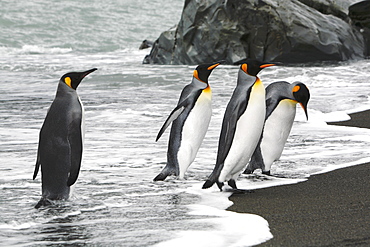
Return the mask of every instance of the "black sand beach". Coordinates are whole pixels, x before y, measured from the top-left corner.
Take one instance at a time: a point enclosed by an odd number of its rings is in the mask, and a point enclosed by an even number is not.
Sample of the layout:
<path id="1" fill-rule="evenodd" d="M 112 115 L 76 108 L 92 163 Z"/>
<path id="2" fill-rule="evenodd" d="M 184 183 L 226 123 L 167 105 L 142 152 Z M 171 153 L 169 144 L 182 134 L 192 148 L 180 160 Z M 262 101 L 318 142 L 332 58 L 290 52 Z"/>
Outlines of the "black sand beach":
<path id="1" fill-rule="evenodd" d="M 280 186 L 257 190 L 253 193 L 247 194 L 234 194 L 229 198 L 235 203 L 227 210 L 243 213 L 250 213 L 260 215 L 268 221 L 273 238 L 258 246 L 370 246 L 370 163 L 339 169 L 328 173 L 311 176 L 307 181 L 297 184 Z M 370 110 L 352 114 L 350 114 L 352 120 L 327 124 L 370 128 Z"/>

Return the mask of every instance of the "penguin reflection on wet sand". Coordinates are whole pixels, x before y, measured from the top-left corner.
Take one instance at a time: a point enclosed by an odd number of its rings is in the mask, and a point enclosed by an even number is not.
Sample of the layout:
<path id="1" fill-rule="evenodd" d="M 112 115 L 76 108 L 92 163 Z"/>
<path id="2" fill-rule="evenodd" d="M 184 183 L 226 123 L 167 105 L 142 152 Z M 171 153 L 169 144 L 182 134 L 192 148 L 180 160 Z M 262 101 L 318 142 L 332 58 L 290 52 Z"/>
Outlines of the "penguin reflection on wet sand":
<path id="1" fill-rule="evenodd" d="M 280 158 L 284 147 L 291 130 L 296 113 L 296 104 L 299 103 L 304 111 L 308 120 L 307 105 L 310 98 L 310 94 L 306 85 L 300 82 L 295 82 L 291 84 L 285 81 L 278 81 L 280 82 L 275 82 L 266 87 L 266 118 L 264 128 L 258 145 L 252 156 L 249 164 L 244 172 L 246 174 L 250 174 L 257 169 L 262 169 L 262 174 L 270 175 L 270 171 L 272 163 Z"/>
<path id="2" fill-rule="evenodd" d="M 211 187 L 216 182 L 221 192 L 225 181 L 235 190 L 237 189 L 235 180 L 245 168 L 250 158 L 258 143 L 262 130 L 264 122 L 266 109 L 265 104 L 265 89 L 261 81 L 256 75 L 264 68 L 275 65 L 254 60 L 243 60 L 238 73 L 237 85 L 227 106 L 223 120 L 221 132 L 219 140 L 216 164 L 213 171 L 203 186 L 203 189 Z"/>
<path id="3" fill-rule="evenodd" d="M 167 164 L 163 169 L 154 179 L 154 181 L 164 180 L 167 176 L 172 175 L 179 176 L 180 179 L 184 178 L 184 174 L 190 165 L 194 160 L 208 128 L 212 113 L 211 104 L 212 92 L 209 84 L 208 79 L 213 69 L 224 61 L 219 62 L 199 65 L 194 71 L 191 83 L 185 86 L 181 93 L 178 104 L 170 114 L 157 135 L 156 142 L 159 139 L 168 126 L 172 123 L 168 146 L 167 157 Z"/>
<path id="4" fill-rule="evenodd" d="M 83 72 L 74 72 L 68 73 L 62 76 L 59 82 L 55 98 L 50 107 L 40 131 L 37 158 L 33 178 L 35 179 L 41 165 L 42 197 L 35 208 L 50 205 L 52 200 L 61 200 L 69 198 L 70 190 L 70 186 L 75 183 L 79 174 L 83 149 L 84 127 L 84 109 L 76 90 L 83 78 L 98 69 L 94 68 Z"/>

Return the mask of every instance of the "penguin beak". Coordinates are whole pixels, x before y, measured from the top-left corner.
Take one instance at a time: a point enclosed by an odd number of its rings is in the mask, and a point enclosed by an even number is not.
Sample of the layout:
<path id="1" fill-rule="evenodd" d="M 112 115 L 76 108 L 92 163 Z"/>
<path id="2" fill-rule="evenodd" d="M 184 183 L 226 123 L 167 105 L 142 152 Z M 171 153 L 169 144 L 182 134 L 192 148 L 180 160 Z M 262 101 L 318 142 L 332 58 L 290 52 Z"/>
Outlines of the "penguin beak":
<path id="1" fill-rule="evenodd" d="M 304 111 L 306 116 L 306 120 L 308 120 L 307 104 L 308 103 L 299 103 Z"/>
<path id="2" fill-rule="evenodd" d="M 82 75 L 81 79 L 82 79 L 88 75 L 89 74 L 97 70 L 97 68 L 93 68 L 93 69 L 88 70 L 82 73 Z"/>
<path id="3" fill-rule="evenodd" d="M 96 70 L 98 69 L 96 68 L 95 68 L 82 72 L 80 72 L 79 75 L 80 76 L 79 80 L 76 80 L 75 83 L 77 85 L 74 85 L 74 89 L 76 89 L 82 80 L 89 74 L 95 71 Z"/>
<path id="4" fill-rule="evenodd" d="M 268 67 L 274 66 L 277 64 L 264 64 L 259 67 L 262 69 Z"/>
<path id="5" fill-rule="evenodd" d="M 218 62 L 217 62 L 214 64 L 208 67 L 207 70 L 212 70 L 222 63 L 226 62 L 224 61 L 226 60 L 222 60 Z"/>

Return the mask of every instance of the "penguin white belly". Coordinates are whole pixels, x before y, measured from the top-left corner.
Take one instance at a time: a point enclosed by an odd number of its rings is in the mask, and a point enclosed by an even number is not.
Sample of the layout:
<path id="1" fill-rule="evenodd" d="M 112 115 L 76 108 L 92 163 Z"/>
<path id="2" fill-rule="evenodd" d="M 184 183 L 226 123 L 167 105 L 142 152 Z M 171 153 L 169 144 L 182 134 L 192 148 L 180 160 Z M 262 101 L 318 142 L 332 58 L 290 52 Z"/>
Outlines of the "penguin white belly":
<path id="1" fill-rule="evenodd" d="M 207 131 L 210 121 L 212 113 L 211 100 L 211 92 L 204 90 L 193 107 L 184 123 L 182 133 L 182 137 L 180 146 L 177 154 L 179 167 L 179 178 L 184 178 L 184 175 L 187 169 L 194 160 L 198 151 Z"/>
<path id="2" fill-rule="evenodd" d="M 296 101 L 286 99 L 281 101 L 266 121 L 265 126 L 263 132 L 263 138 L 261 142 L 261 150 L 263 159 L 265 164 L 264 171 L 269 171 L 273 162 L 279 159 L 283 151 L 286 142 L 291 130 L 295 116 L 296 112 Z"/>
<path id="3" fill-rule="evenodd" d="M 265 104 L 265 91 L 261 82 L 255 84 L 252 89 L 248 105 L 244 113 L 239 119 L 237 123 L 234 138 L 227 157 L 224 162 L 224 166 L 219 177 L 219 182 L 224 182 L 230 180 L 231 178 L 236 179 L 236 178 L 246 166 L 250 158 L 258 143 L 263 127 L 266 109 Z"/>

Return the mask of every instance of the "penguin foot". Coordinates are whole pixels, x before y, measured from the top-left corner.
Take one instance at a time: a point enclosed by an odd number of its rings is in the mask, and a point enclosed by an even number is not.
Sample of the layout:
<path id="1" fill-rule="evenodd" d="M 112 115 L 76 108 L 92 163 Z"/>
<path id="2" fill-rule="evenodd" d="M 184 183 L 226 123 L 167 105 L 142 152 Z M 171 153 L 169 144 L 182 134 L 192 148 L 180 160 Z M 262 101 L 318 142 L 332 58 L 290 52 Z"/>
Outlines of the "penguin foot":
<path id="1" fill-rule="evenodd" d="M 154 181 L 162 181 L 166 179 L 168 175 L 169 176 L 174 175 L 174 176 L 178 176 L 179 174 L 178 170 L 174 167 L 170 165 L 167 164 L 163 169 L 153 180 Z"/>
<path id="2" fill-rule="evenodd" d="M 234 179 L 230 179 L 228 182 L 228 185 L 234 189 L 237 189 L 236 182 Z"/>
<path id="3" fill-rule="evenodd" d="M 228 192 L 232 192 L 234 194 L 246 194 L 254 192 L 253 190 L 238 189 L 236 185 L 236 181 L 234 179 L 230 179 L 228 182 L 228 184 L 231 188 L 232 189 L 228 188 L 226 188 L 222 191 Z"/>
<path id="4" fill-rule="evenodd" d="M 207 181 L 203 184 L 202 189 L 206 189 L 212 187 L 215 182 L 208 179 L 209 180 L 205 180 Z"/>
<path id="5" fill-rule="evenodd" d="M 43 206 L 48 206 L 53 204 L 52 201 L 49 200 L 49 199 L 42 197 L 44 198 L 41 198 L 39 202 L 35 205 L 36 210 L 37 209 Z"/>
<path id="6" fill-rule="evenodd" d="M 262 174 L 266 175 L 271 176 L 271 174 L 270 170 L 268 171 L 262 171 Z"/>
<path id="7" fill-rule="evenodd" d="M 166 179 L 168 175 L 168 174 L 161 173 L 157 175 L 153 180 L 154 181 L 162 181 Z"/>
<path id="8" fill-rule="evenodd" d="M 251 170 L 247 168 L 248 169 L 244 169 L 246 170 L 242 173 L 245 174 L 252 174 L 253 172 L 253 170 Z"/>

